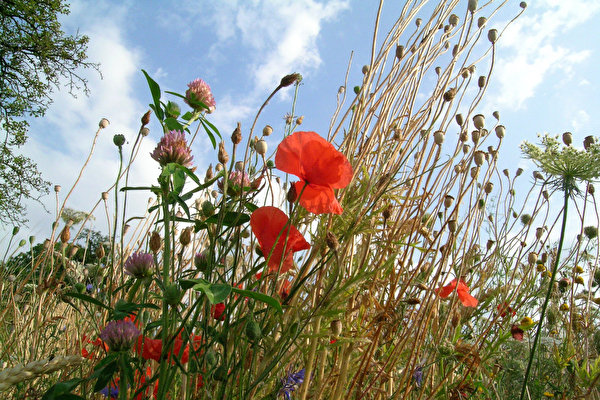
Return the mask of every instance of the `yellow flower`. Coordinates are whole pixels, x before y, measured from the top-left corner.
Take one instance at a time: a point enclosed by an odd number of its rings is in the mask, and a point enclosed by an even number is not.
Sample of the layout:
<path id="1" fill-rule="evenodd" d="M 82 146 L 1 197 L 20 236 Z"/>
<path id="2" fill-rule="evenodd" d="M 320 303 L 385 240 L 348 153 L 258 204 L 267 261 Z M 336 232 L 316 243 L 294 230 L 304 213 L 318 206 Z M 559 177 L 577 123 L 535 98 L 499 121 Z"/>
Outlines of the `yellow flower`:
<path id="1" fill-rule="evenodd" d="M 568 311 L 569 309 L 569 305 L 565 303 L 566 304 L 562 304 L 560 307 L 560 310 L 563 311 Z"/>
<path id="2" fill-rule="evenodd" d="M 584 284 L 584 278 L 581 276 L 577 276 L 574 278 L 574 282 L 577 284 Z"/>
<path id="3" fill-rule="evenodd" d="M 554 397 L 554 394 L 549 392 L 544 392 L 544 394 L 542 394 L 546 397 Z"/>
<path id="4" fill-rule="evenodd" d="M 524 317 L 520 322 L 521 326 L 526 328 L 531 326 L 535 323 L 534 322 L 530 317 Z"/>
<path id="5" fill-rule="evenodd" d="M 574 271 L 576 272 L 574 273 L 578 273 L 580 274 L 584 272 L 583 268 L 580 266 L 576 266 Z"/>

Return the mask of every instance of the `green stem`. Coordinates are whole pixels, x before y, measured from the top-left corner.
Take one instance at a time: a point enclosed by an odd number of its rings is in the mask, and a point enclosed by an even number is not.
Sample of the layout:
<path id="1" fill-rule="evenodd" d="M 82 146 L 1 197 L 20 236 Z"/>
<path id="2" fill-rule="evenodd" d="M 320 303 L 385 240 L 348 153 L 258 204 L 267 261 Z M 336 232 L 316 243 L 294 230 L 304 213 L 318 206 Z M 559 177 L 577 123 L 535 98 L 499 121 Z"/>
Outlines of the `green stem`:
<path id="1" fill-rule="evenodd" d="M 125 367 L 126 367 L 126 362 L 123 358 L 123 356 L 119 356 L 119 367 L 120 371 L 119 390 L 119 400 L 127 400 L 128 393 L 127 382 L 127 375 Z M 109 388 L 109 394 L 110 392 L 110 386 Z"/>
<path id="2" fill-rule="evenodd" d="M 559 264 L 565 235 L 567 219 L 568 203 L 570 195 L 570 191 L 565 188 L 564 195 L 564 199 L 563 218 L 560 237 L 554 265 L 553 267 L 547 292 L 540 316 L 536 333 L 530 354 L 527 369 L 525 375 L 521 393 L 520 400 L 524 399 L 527 387 L 528 381 L 540 336 L 541 336 L 542 325 L 545 319 L 546 311 L 553 288 Z"/>

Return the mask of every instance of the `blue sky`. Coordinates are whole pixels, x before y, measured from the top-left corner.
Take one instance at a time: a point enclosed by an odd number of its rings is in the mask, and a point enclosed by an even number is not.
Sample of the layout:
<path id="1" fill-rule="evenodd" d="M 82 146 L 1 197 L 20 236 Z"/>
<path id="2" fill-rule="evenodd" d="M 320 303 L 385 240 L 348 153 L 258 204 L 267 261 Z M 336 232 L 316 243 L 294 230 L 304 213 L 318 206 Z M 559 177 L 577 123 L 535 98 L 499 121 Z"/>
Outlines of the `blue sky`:
<path id="1" fill-rule="evenodd" d="M 184 93 L 188 82 L 199 77 L 210 83 L 218 109 L 209 117 L 227 139 L 239 120 L 245 136 L 259 107 L 284 74 L 299 72 L 304 76 L 295 113 L 306 117 L 301 128 L 326 134 L 335 105 L 338 88 L 343 84 L 351 53 L 353 57 L 347 91 L 362 80 L 361 67 L 369 63 L 377 2 L 356 0 L 182 1 L 177 4 L 155 0 L 146 1 L 72 0 L 70 15 L 63 19 L 64 30 L 89 35 L 89 60 L 101 63 L 102 79 L 92 71 L 83 72 L 89 79 L 91 94 L 72 99 L 65 90 L 54 93 L 55 101 L 44 118 L 32 121 L 29 140 L 22 152 L 37 161 L 45 179 L 62 186 L 61 199 L 72 185 L 88 153 L 99 120 L 105 116 L 112 124 L 100 134 L 97 150 L 67 206 L 88 212 L 117 175 L 117 152 L 111 140 L 114 133 L 122 133 L 133 145 L 141 116 L 147 109 L 151 97 L 140 69 L 145 69 L 164 89 Z M 492 111 L 498 110 L 507 129 L 507 137 L 501 150 L 500 169 L 507 167 L 513 171 L 519 165 L 532 167 L 520 158 L 519 144 L 522 140 L 537 141 L 537 132 L 573 132 L 577 144 L 586 136 L 600 132 L 600 113 L 596 97 L 600 87 L 597 67 L 600 63 L 598 18 L 600 3 L 596 0 L 531 0 L 524 14 L 504 32 L 498 45 L 496 65 L 486 97 L 479 110 L 490 118 Z M 160 138 L 158 125 L 152 122 L 150 136 L 146 138 L 130 179 L 131 184 L 146 185 L 155 181 L 159 166 L 148 156 Z M 292 89 L 288 89 L 273 98 L 257 126 L 272 125 L 276 133 L 269 144 L 274 150 L 284 126 L 283 116 L 290 110 Z M 48 235 L 54 216 L 32 203 L 29 207 L 29 227 L 22 230 L 21 238 L 34 234 L 40 242 Z M 508 0 L 504 8 L 488 23 L 488 28 L 500 27 L 521 11 L 520 1 Z M 205 141 L 196 143 L 193 149 L 195 162 L 200 172 L 217 159 Z M 400 13 L 400 1 L 384 3 L 379 35 L 385 35 Z M 143 214 L 149 195 L 136 195 L 128 207 L 130 216 Z M 106 217 L 98 212 L 95 229 L 106 230 Z M 54 194 L 43 199 L 47 209 L 55 210 Z M 418 14 L 426 21 L 432 9 L 431 5 L 422 7 Z M 468 1 L 461 0 L 456 7 L 457 15 L 463 15 Z"/>

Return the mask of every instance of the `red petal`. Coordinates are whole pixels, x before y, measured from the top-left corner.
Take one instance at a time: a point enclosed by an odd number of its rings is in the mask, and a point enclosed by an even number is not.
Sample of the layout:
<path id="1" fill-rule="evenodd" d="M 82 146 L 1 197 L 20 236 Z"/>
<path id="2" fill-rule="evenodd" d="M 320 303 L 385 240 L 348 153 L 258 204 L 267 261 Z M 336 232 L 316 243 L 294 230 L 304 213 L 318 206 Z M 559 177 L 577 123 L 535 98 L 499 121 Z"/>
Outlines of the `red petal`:
<path id="1" fill-rule="evenodd" d="M 454 290 L 455 289 L 457 280 L 455 279 L 454 279 L 447 285 L 439 289 L 436 289 L 436 293 L 441 297 L 443 298 L 447 298 Z"/>
<path id="2" fill-rule="evenodd" d="M 511 329 L 511 333 L 513 338 L 519 341 L 523 341 L 524 333 L 524 331 L 523 330 L 519 328 L 519 325 L 513 324 Z"/>
<path id="3" fill-rule="evenodd" d="M 259 208 L 252 213 L 250 223 L 252 230 L 258 241 L 262 252 L 264 256 L 268 261 L 269 270 L 272 272 L 280 271 L 281 273 L 286 272 L 293 267 L 293 252 L 309 249 L 310 245 L 304 238 L 300 232 L 293 226 L 286 227 L 289 219 L 284 212 L 277 208 L 268 206 Z"/>
<path id="4" fill-rule="evenodd" d="M 465 307 L 476 307 L 478 303 L 478 300 L 471 295 L 465 290 L 461 290 L 460 287 L 457 291 L 459 299 Z"/>
<path id="5" fill-rule="evenodd" d="M 312 184 L 306 186 L 304 181 L 295 182 L 296 193 L 300 196 L 299 201 L 300 205 L 313 214 L 322 214 L 327 213 L 342 214 L 343 210 L 336 198 L 332 188 L 325 186 L 319 186 Z"/>
<path id="6" fill-rule="evenodd" d="M 353 174 L 352 168 L 346 157 L 340 152 L 336 150 L 334 146 L 315 132 L 296 132 L 283 140 L 278 147 L 275 159 L 275 164 L 279 170 L 295 175 L 312 184 L 341 188 L 346 187 L 351 181 Z"/>

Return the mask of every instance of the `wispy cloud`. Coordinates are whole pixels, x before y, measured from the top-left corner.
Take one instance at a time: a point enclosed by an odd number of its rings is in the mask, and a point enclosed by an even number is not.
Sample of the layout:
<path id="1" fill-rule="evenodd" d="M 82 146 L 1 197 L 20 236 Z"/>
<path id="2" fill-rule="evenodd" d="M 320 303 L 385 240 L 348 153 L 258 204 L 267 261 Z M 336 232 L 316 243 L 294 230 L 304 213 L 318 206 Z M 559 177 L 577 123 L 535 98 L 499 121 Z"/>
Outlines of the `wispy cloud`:
<path id="1" fill-rule="evenodd" d="M 600 3 L 593 0 L 579 0 L 566 2 L 555 0 L 541 0 L 514 22 L 503 34 L 499 44 L 499 57 L 493 80 L 498 81 L 500 88 L 498 92 L 489 96 L 488 101 L 496 106 L 515 110 L 525 107 L 527 100 L 533 97 L 537 88 L 554 72 L 562 72 L 568 80 L 573 66 L 587 59 L 591 54 L 589 50 L 574 51 L 562 37 L 575 27 L 591 18 L 600 11 Z"/>

